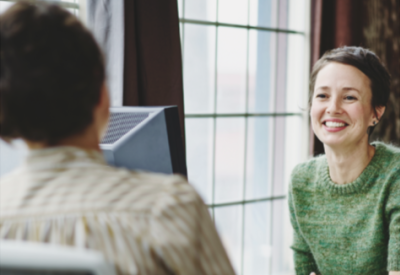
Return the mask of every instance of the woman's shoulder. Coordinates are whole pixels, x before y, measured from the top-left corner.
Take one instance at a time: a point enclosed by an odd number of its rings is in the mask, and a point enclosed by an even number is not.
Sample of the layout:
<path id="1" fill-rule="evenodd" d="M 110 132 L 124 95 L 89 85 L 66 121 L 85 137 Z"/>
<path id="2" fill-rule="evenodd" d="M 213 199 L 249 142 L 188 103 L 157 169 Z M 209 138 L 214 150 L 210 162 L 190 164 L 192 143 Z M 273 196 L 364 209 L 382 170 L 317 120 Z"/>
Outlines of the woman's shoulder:
<path id="1" fill-rule="evenodd" d="M 312 158 L 305 162 L 296 165 L 291 174 L 290 188 L 299 189 L 304 189 L 312 188 L 318 180 L 322 173 L 320 172 L 322 168 L 323 169 L 327 168 L 327 161 L 325 155 L 322 155 Z"/>
<path id="2" fill-rule="evenodd" d="M 400 157 L 400 147 L 393 144 L 383 142 L 379 141 L 375 141 L 371 143 L 377 148 L 377 150 L 383 151 L 386 154 L 394 156 Z"/>
<path id="3" fill-rule="evenodd" d="M 394 172 L 398 173 L 400 177 L 400 148 L 392 144 L 389 144 L 381 142 L 374 142 L 372 143 L 376 148 L 376 154 L 378 154 L 378 159 L 380 163 L 382 168 L 386 170 L 391 170 Z"/>
<path id="4" fill-rule="evenodd" d="M 375 163 L 375 167 L 379 176 L 378 177 L 379 181 L 390 190 L 397 190 L 396 192 L 390 191 L 391 194 L 399 195 L 398 190 L 400 190 L 400 148 L 394 145 L 381 142 L 373 142 L 372 144 L 377 148 L 375 153 L 377 156 Z"/>
<path id="5" fill-rule="evenodd" d="M 297 164 L 294 168 L 292 172 L 292 178 L 294 177 L 298 177 L 310 175 L 315 174 L 321 167 L 326 165 L 327 161 L 326 160 L 326 156 L 324 155 L 320 155 L 315 157 L 314 157 L 305 162 Z"/>

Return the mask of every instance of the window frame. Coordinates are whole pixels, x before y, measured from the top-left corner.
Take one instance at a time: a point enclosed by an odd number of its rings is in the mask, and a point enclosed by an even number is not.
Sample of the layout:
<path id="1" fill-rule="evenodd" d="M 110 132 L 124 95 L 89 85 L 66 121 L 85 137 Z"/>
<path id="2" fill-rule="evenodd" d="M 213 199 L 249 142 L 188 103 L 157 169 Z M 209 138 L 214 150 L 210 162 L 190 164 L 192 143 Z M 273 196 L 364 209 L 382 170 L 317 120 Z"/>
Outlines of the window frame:
<path id="1" fill-rule="evenodd" d="M 243 113 L 218 113 L 216 108 L 217 102 L 217 85 L 215 85 L 214 92 L 214 108 L 212 113 L 187 113 L 185 109 L 185 119 L 208 118 L 213 119 L 213 134 L 212 179 L 212 202 L 207 204 L 215 223 L 215 209 L 221 207 L 242 205 L 242 209 L 241 254 L 241 270 L 237 270 L 239 274 L 244 274 L 244 243 L 245 205 L 254 204 L 267 201 L 271 202 L 271 215 L 273 211 L 272 202 L 280 200 L 287 201 L 287 195 L 276 196 L 272 196 L 256 199 L 246 199 L 244 194 L 242 200 L 223 203 L 214 203 L 215 197 L 215 157 L 216 147 L 215 149 L 217 131 L 216 126 L 218 118 L 245 118 L 245 158 L 246 158 L 248 118 L 255 117 L 289 117 L 296 116 L 301 118 L 301 129 L 303 129 L 299 136 L 303 143 L 301 148 L 299 149 L 300 153 L 301 162 L 305 161 L 311 157 L 309 153 L 310 144 L 309 139 L 311 132 L 309 118 L 309 110 L 306 108 L 298 112 L 274 112 L 254 113 L 248 111 L 248 104 L 246 104 L 246 111 Z M 216 0 L 217 13 L 216 16 L 216 21 L 194 20 L 185 17 L 185 0 L 178 0 L 179 10 L 179 18 L 181 34 L 182 60 L 186 56 L 184 55 L 185 47 L 185 24 L 191 24 L 216 27 L 216 33 L 215 60 L 218 58 L 218 27 L 225 27 L 247 29 L 248 35 L 251 30 L 267 31 L 277 34 L 281 33 L 288 34 L 297 34 L 302 35 L 304 39 L 303 78 L 303 85 L 302 90 L 303 92 L 301 106 L 308 106 L 308 85 L 310 70 L 310 50 L 311 0 L 305 0 L 306 7 L 304 16 L 305 20 L 305 31 L 299 31 L 286 29 L 263 27 L 256 26 L 224 23 L 218 21 L 218 14 L 219 0 Z M 246 100 L 248 100 L 248 92 L 249 88 L 247 84 L 246 89 Z M 215 62 L 215 75 L 217 75 L 217 60 Z M 247 46 L 247 63 L 249 56 L 249 46 Z M 286 182 L 288 177 L 287 172 L 284 176 Z M 190 167 L 188 167 L 189 179 L 190 182 Z M 274 94 L 278 88 L 274 86 Z M 243 183 L 246 188 L 246 178 Z M 247 65 L 247 77 L 249 73 Z M 274 132 L 271 136 L 276 136 Z M 288 163 L 284 163 L 285 168 Z M 269 274 L 273 274 L 271 269 Z M 273 220 L 272 215 L 269 219 Z M 286 51 L 287 56 L 290 54 Z M 292 2 L 288 0 L 288 3 Z"/>

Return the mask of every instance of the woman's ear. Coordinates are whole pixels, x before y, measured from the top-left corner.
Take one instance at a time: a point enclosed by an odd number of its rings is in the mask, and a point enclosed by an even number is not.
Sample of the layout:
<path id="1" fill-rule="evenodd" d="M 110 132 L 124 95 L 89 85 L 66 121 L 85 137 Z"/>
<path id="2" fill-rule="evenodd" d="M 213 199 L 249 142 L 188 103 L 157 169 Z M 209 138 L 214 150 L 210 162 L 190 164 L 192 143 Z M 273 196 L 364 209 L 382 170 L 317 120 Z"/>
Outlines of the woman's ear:
<path id="1" fill-rule="evenodd" d="M 385 111 L 385 108 L 387 107 L 383 106 L 379 106 L 375 108 L 375 114 L 378 116 L 374 118 L 377 120 L 377 123 L 381 118 L 383 115 Z"/>

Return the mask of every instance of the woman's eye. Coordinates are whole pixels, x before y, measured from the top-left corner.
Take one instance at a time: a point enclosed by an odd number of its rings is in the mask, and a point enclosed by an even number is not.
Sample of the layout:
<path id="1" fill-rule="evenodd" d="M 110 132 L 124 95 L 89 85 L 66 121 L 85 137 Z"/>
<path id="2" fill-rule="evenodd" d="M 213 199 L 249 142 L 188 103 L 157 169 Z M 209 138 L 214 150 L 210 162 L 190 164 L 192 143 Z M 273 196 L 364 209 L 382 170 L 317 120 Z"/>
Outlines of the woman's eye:
<path id="1" fill-rule="evenodd" d="M 348 100 L 355 100 L 356 98 L 352 96 L 346 96 L 345 99 Z"/>
<path id="2" fill-rule="evenodd" d="M 324 94 L 317 94 L 316 97 L 319 98 L 325 98 L 328 97 Z"/>

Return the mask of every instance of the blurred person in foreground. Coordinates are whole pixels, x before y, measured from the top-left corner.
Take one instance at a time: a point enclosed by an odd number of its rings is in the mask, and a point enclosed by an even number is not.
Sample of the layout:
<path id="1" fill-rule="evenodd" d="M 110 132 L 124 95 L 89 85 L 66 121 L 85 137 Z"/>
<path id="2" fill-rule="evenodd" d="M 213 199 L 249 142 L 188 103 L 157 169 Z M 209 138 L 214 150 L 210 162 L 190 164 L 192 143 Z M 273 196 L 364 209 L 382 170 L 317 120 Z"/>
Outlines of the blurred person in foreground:
<path id="1" fill-rule="evenodd" d="M 343 47 L 327 52 L 314 66 L 310 83 L 310 114 L 313 131 L 324 145 L 326 154 L 299 165 L 293 170 L 289 192 L 289 200 L 292 224 L 294 228 L 294 241 L 293 245 L 295 264 L 297 274 L 350 275 L 366 274 L 371 275 L 400 275 L 400 148 L 380 142 L 369 143 L 369 135 L 384 113 L 390 91 L 390 76 L 378 57 L 372 51 L 359 47 Z"/>
<path id="2" fill-rule="evenodd" d="M 0 238 L 57 244 L 98 250 L 109 260 L 114 263 L 119 274 L 235 274 L 206 207 L 199 196 L 183 177 L 134 172 L 108 166 L 103 159 L 99 144 L 109 119 L 109 98 L 105 82 L 105 72 L 102 54 L 92 35 L 73 15 L 58 6 L 38 3 L 19 2 L 0 16 L 1 59 L 0 86 L 0 134 L 5 141 L 21 137 L 30 149 L 28 156 L 19 168 L 2 178 L 0 182 Z"/>

